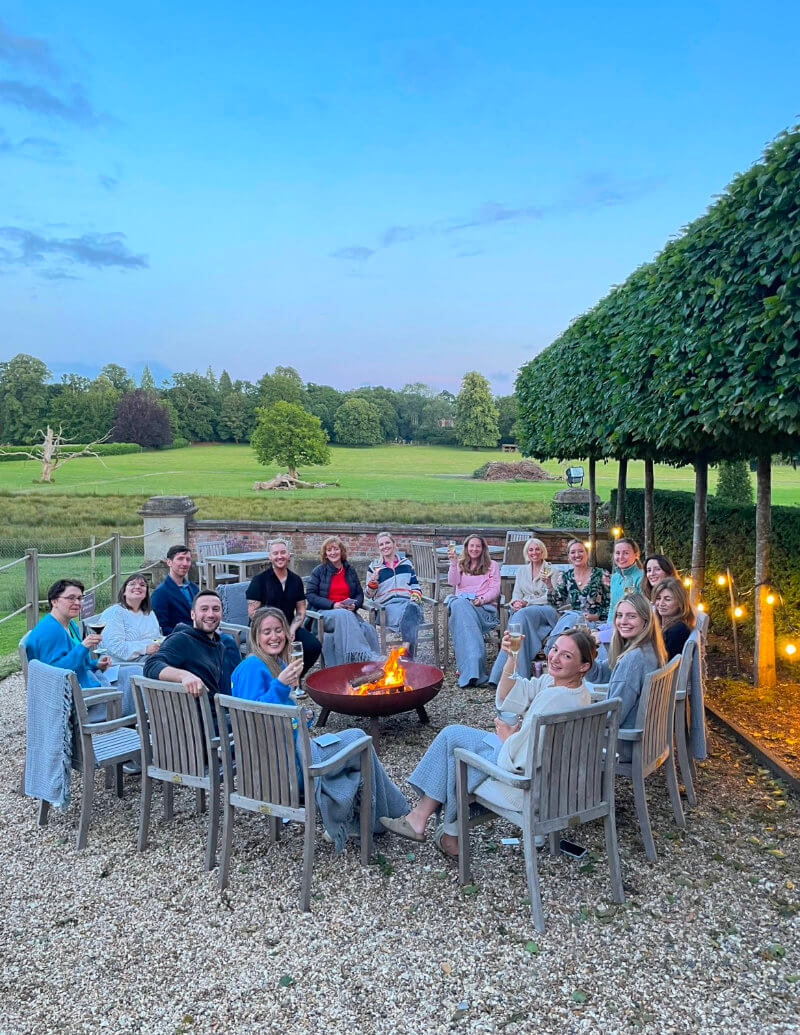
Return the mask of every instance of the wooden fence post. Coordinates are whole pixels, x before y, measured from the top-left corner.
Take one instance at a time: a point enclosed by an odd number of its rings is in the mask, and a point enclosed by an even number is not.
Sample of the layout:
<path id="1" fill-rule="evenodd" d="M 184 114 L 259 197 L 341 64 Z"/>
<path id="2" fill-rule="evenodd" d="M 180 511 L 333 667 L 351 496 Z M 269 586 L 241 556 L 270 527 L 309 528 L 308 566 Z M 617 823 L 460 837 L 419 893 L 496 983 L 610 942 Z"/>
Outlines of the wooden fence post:
<path id="1" fill-rule="evenodd" d="M 122 565 L 121 556 L 121 537 L 120 533 L 116 532 L 112 534 L 111 557 L 111 591 L 112 603 L 116 601 L 120 590 Z"/>
<path id="2" fill-rule="evenodd" d="M 26 627 L 29 632 L 37 623 L 39 619 L 38 609 L 38 551 L 34 548 L 25 550 L 25 581 L 26 603 Z"/>

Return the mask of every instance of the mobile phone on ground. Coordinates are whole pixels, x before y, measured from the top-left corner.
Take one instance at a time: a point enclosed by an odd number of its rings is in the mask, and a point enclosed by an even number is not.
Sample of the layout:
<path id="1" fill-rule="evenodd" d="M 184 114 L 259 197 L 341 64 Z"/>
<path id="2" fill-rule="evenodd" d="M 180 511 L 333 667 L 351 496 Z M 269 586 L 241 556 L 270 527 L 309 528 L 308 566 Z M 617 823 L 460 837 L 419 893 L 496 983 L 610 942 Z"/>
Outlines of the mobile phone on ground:
<path id="1" fill-rule="evenodd" d="M 565 839 L 560 839 L 560 851 L 564 854 L 576 859 L 582 859 L 587 853 L 587 849 L 583 846 Z"/>

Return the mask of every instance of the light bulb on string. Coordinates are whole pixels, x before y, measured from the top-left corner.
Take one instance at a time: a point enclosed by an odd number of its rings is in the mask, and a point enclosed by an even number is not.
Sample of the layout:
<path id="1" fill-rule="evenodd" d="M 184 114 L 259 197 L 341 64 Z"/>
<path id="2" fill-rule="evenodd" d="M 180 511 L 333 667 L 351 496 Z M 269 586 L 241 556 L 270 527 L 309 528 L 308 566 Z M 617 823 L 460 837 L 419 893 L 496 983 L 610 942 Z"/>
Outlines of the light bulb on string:
<path id="1" fill-rule="evenodd" d="M 784 650 L 787 656 L 792 657 L 797 653 L 797 646 L 793 643 L 789 643 L 785 646 Z"/>
<path id="2" fill-rule="evenodd" d="M 683 580 L 683 585 L 687 588 L 691 587 L 692 583 L 692 580 L 690 576 L 685 576 Z"/>
<path id="3" fill-rule="evenodd" d="M 727 577 L 723 574 L 719 574 L 716 578 L 717 585 L 721 587 L 725 586 L 727 582 Z"/>
<path id="4" fill-rule="evenodd" d="M 611 534 L 613 538 L 617 539 L 617 538 L 621 537 L 623 530 L 620 526 L 614 526 L 611 530 Z"/>
<path id="5" fill-rule="evenodd" d="M 733 614 L 735 618 L 742 618 L 745 613 L 743 606 L 738 605 L 733 608 Z"/>
<path id="6" fill-rule="evenodd" d="M 706 606 L 703 601 L 699 601 L 696 605 L 696 609 L 701 612 L 705 612 L 706 610 Z"/>
<path id="7" fill-rule="evenodd" d="M 768 593 L 765 599 L 768 605 L 774 605 L 776 601 L 775 595 L 772 593 Z"/>
<path id="8" fill-rule="evenodd" d="M 591 540 L 585 540 L 583 544 L 586 549 L 587 550 L 591 550 L 592 545 Z"/>

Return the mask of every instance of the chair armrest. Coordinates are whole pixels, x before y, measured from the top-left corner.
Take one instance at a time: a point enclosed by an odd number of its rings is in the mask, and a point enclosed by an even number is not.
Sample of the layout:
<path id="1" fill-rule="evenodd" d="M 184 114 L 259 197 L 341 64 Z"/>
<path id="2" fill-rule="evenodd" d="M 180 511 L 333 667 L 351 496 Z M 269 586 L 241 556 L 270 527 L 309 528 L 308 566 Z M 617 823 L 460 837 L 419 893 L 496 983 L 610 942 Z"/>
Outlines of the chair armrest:
<path id="1" fill-rule="evenodd" d="M 122 698 L 122 692 L 117 690 L 106 690 L 98 693 L 84 694 L 83 697 L 84 703 L 88 706 L 96 704 L 117 701 L 121 702 Z"/>
<path id="2" fill-rule="evenodd" d="M 364 739 L 360 740 L 341 749 L 323 763 L 311 764 L 308 767 L 309 776 L 316 777 L 324 775 L 336 767 L 343 761 L 353 756 L 368 750 L 372 745 L 372 738 L 368 736 Z"/>
<path id="3" fill-rule="evenodd" d="M 618 740 L 629 742 L 634 742 L 640 740 L 643 735 L 643 729 L 620 729 L 618 733 Z"/>
<path id="4" fill-rule="evenodd" d="M 221 622 L 218 629 L 223 632 L 234 633 L 234 634 L 241 633 L 246 636 L 249 630 L 249 626 L 241 624 L 229 622 Z"/>
<path id="5" fill-rule="evenodd" d="M 492 777 L 508 786 L 520 789 L 529 789 L 531 785 L 531 778 L 510 773 L 485 759 L 481 756 L 464 749 L 458 748 L 454 752 L 455 759 L 460 760 Z"/>
<path id="6" fill-rule="evenodd" d="M 434 607 L 438 607 L 442 606 L 442 601 L 425 595 L 421 595 L 421 600 L 426 603 L 433 605 Z"/>
<path id="7" fill-rule="evenodd" d="M 590 695 L 591 703 L 599 703 L 608 700 L 607 692 L 594 690 L 590 691 Z"/>
<path id="8" fill-rule="evenodd" d="M 131 728 L 136 725 L 136 715 L 128 715 L 113 719 L 87 723 L 83 725 L 83 732 L 94 735 L 106 733 L 126 727 Z"/>
<path id="9" fill-rule="evenodd" d="M 319 611 L 307 608 L 305 612 L 304 618 L 307 619 L 318 620 L 323 618 L 323 613 Z"/>

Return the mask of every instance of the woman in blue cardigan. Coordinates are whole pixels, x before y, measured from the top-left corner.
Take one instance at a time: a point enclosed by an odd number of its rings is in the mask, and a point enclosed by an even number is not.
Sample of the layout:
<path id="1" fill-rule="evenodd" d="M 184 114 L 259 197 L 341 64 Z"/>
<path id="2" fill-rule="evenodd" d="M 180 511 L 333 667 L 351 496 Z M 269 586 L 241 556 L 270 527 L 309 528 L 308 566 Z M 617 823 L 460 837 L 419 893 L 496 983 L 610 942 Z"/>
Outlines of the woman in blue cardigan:
<path id="1" fill-rule="evenodd" d="M 254 612 L 248 634 L 248 655 L 235 669 L 232 676 L 232 696 L 266 703 L 294 705 L 290 687 L 298 685 L 303 666 L 303 657 L 290 661 L 289 627 L 283 612 L 275 608 L 267 607 Z M 360 762 L 352 758 L 343 760 L 341 768 L 315 780 L 315 798 L 329 837 L 340 851 L 349 834 L 358 832 L 359 806 L 363 789 L 360 784 Z M 393 818 L 404 814 L 410 809 L 406 799 L 387 776 L 376 753 L 372 747 L 372 771 L 373 833 L 383 833 L 384 829 L 377 819 L 385 806 Z M 358 729 L 343 729 L 334 735 L 335 743 L 319 745 L 315 739 L 310 741 L 312 763 L 318 763 L 348 745 L 365 737 L 365 733 Z M 334 799 L 339 806 L 336 822 L 328 803 Z M 336 783 L 335 793 L 326 794 L 326 781 L 329 787 Z M 295 756 L 301 787 L 302 775 L 296 750 Z"/>
<path id="2" fill-rule="evenodd" d="M 83 600 L 84 584 L 76 579 L 60 579 L 48 589 L 47 599 L 51 609 L 28 634 L 25 643 L 26 653 L 29 660 L 38 660 L 50 665 L 74 671 L 82 688 L 92 688 L 103 685 L 94 672 L 104 672 L 112 663 L 108 654 L 96 659 L 90 653 L 100 642 L 102 636 L 92 633 L 82 637 L 75 620 L 79 619 Z"/>

